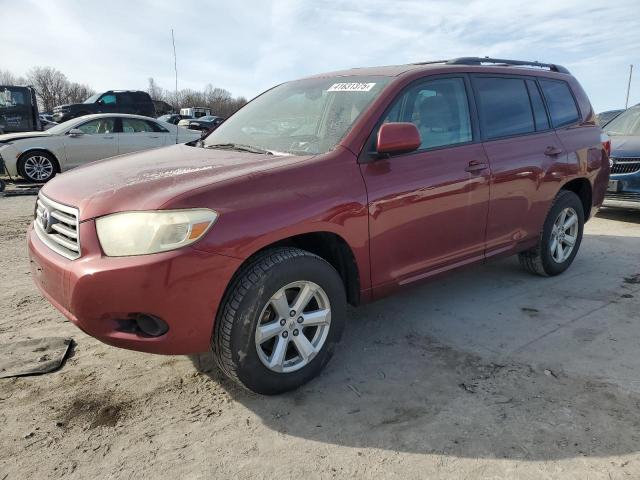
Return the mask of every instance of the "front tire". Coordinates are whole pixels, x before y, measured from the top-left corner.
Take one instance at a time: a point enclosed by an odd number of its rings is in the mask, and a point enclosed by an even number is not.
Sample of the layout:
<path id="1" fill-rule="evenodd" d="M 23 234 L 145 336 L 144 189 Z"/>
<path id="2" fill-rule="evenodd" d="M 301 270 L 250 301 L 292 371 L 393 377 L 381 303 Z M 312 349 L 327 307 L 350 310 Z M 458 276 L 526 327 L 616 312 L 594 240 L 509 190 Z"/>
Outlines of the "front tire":
<path id="1" fill-rule="evenodd" d="M 345 289 L 339 274 L 327 261 L 313 254 L 297 248 L 285 247 L 265 251 L 247 264 L 238 274 L 226 294 L 218 314 L 212 344 L 214 357 L 221 370 L 231 379 L 256 393 L 271 395 L 285 392 L 299 387 L 318 375 L 329 360 L 343 332 L 346 303 Z"/>
<path id="2" fill-rule="evenodd" d="M 49 153 L 41 151 L 33 151 L 27 153 L 21 157 L 18 163 L 18 170 L 21 176 L 27 180 L 36 183 L 44 183 L 50 180 L 56 175 L 57 169 L 57 164 L 55 158 Z"/>
<path id="3" fill-rule="evenodd" d="M 561 190 L 556 197 L 546 218 L 537 246 L 532 249 L 519 254 L 520 265 L 531 273 L 543 276 L 555 276 L 565 271 L 572 263 L 579 249 L 583 235 L 584 221 L 584 210 L 581 200 L 573 191 Z"/>

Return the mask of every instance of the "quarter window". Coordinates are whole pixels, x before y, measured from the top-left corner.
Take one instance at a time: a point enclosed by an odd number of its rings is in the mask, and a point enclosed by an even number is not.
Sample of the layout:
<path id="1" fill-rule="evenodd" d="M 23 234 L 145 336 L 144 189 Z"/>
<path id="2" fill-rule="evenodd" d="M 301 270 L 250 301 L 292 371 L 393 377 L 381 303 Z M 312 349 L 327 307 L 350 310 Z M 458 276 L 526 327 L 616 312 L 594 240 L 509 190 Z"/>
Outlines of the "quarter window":
<path id="1" fill-rule="evenodd" d="M 472 134 L 469 109 L 464 80 L 460 78 L 445 78 L 424 82 L 410 88 L 397 99 L 385 118 L 383 122 L 411 122 L 415 124 L 420 133 L 422 141 L 420 149 L 425 149 L 458 144 L 472 141 Z"/>
<path id="2" fill-rule="evenodd" d="M 477 77 L 473 80 L 476 93 L 481 127 L 485 138 L 490 139 L 535 132 L 534 120 L 529 96 L 524 79 L 484 77 Z"/>
<path id="3" fill-rule="evenodd" d="M 579 112 L 572 94 L 567 83 L 563 81 L 558 81 L 541 79 L 540 84 L 548 105 L 553 125 L 557 128 L 579 122 L 580 117 Z"/>

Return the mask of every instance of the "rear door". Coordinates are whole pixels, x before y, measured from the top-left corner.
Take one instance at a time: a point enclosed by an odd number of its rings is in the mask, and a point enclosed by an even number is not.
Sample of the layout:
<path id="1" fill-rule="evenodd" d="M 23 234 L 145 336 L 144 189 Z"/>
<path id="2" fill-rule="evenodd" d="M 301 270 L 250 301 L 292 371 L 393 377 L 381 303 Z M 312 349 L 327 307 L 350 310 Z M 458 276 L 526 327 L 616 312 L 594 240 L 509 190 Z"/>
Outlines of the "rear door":
<path id="1" fill-rule="evenodd" d="M 550 204 L 559 188 L 561 180 L 566 173 L 566 153 L 550 123 L 535 77 L 482 75 L 472 75 L 472 80 L 484 146 L 491 165 L 491 198 L 487 226 L 487 256 L 515 250 L 519 243 L 536 239 L 540 232 Z"/>
<path id="2" fill-rule="evenodd" d="M 116 119 L 111 117 L 105 117 L 85 122 L 75 127 L 84 133 L 77 136 L 64 135 L 64 144 L 66 156 L 65 168 L 72 168 L 90 162 L 114 156 L 118 154 L 117 134 L 115 133 L 116 125 Z"/>
<path id="3" fill-rule="evenodd" d="M 383 121 L 415 123 L 421 133 L 422 144 L 416 152 L 396 155 L 386 159 L 379 159 L 360 165 L 369 198 L 370 249 L 373 286 L 380 295 L 386 293 L 387 288 L 409 283 L 454 266 L 483 259 L 485 230 L 489 199 L 489 164 L 472 119 L 472 109 L 468 100 L 469 85 L 465 75 L 425 79 L 410 86 L 396 98 Z M 370 142 L 377 136 L 377 128 L 371 137 Z"/>
<path id="4" fill-rule="evenodd" d="M 122 126 L 121 133 L 118 133 L 118 153 L 121 154 L 155 148 L 165 145 L 167 140 L 168 132 L 166 131 L 155 122 L 145 120 L 136 118 L 125 118 L 121 118 Z"/>

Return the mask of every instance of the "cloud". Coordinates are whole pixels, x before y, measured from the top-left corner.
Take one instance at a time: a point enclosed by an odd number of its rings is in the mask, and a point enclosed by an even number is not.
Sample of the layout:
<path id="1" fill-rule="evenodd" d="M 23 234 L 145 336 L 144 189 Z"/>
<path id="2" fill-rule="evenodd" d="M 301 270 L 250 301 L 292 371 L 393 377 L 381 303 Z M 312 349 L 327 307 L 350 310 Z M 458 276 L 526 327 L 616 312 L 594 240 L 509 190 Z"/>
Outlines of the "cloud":
<path id="1" fill-rule="evenodd" d="M 120 88 L 145 88 L 150 75 L 168 89 L 174 84 L 170 29 L 175 28 L 180 87 L 200 88 L 209 83 L 249 97 L 279 82 L 319 72 L 359 66 L 393 64 L 463 56 L 491 56 L 546 61 L 566 65 L 582 82 L 597 110 L 620 107 L 624 102 L 629 63 L 639 63 L 640 39 L 636 0 L 624 0 L 609 4 L 586 0 L 519 2 L 502 0 L 492 1 L 357 1 L 319 0 L 311 1 L 273 0 L 186 2 L 145 0 L 141 2 L 117 0 L 105 3 L 64 0 L 54 2 L 0 0 L 0 8 L 8 19 L 0 31 L 0 67 L 21 75 L 34 65 L 50 65 L 64 71 L 71 80 L 90 84 L 97 89 Z M 640 102 L 640 71 L 632 86 L 632 103 Z"/>

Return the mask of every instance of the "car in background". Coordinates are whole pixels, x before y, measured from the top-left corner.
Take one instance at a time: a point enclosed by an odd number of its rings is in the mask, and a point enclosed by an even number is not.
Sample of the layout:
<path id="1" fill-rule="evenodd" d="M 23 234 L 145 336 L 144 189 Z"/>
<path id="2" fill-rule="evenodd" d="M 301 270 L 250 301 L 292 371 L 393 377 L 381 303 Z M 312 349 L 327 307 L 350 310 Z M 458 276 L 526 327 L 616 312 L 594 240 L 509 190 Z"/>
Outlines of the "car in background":
<path id="1" fill-rule="evenodd" d="M 640 208 L 640 104 L 628 109 L 607 124 L 604 129 L 611 141 L 610 152 L 610 179 L 604 205 L 609 207 Z"/>
<path id="2" fill-rule="evenodd" d="M 123 90 L 110 90 L 103 93 L 96 94 L 90 97 L 82 103 L 76 104 L 68 104 L 57 106 L 53 109 L 53 120 L 60 123 L 74 118 L 91 114 L 102 113 L 118 113 L 133 114 L 150 117 L 156 117 L 155 105 L 148 93 L 143 91 Z"/>
<path id="3" fill-rule="evenodd" d="M 42 130 L 41 122 L 38 110 L 36 93 L 33 87 L 23 86 L 0 86 L 0 134 L 5 133 L 32 131 Z"/>
<path id="4" fill-rule="evenodd" d="M 157 120 L 175 125 L 177 125 L 179 121 L 186 118 L 179 114 L 166 114 L 161 116 L 157 117 Z"/>
<path id="5" fill-rule="evenodd" d="M 211 110 L 207 108 L 201 107 L 188 107 L 180 109 L 180 114 L 185 118 L 197 118 L 211 115 Z"/>
<path id="6" fill-rule="evenodd" d="M 193 130 L 197 130 L 206 133 L 210 132 L 216 129 L 225 119 L 221 117 L 209 115 L 194 119 L 184 119 L 179 121 L 177 125 Z"/>
<path id="7" fill-rule="evenodd" d="M 602 127 L 603 127 L 612 120 L 626 110 L 623 109 L 618 109 L 612 110 L 602 112 L 596 115 L 597 123 Z"/>
<path id="8" fill-rule="evenodd" d="M 56 174 L 87 163 L 118 155 L 196 140 L 200 137 L 199 133 L 146 117 L 122 114 L 97 114 L 77 118 L 57 125 L 44 132 L 31 132 L 0 135 L 0 161 L 4 161 L 7 172 L 12 176 L 18 175 L 32 182 L 43 183 L 53 178 Z"/>
<path id="9" fill-rule="evenodd" d="M 51 115 L 47 115 L 41 114 L 39 115 L 40 119 L 40 123 L 42 128 L 42 130 L 47 130 L 52 127 L 58 124 L 58 123 L 51 120 Z"/>

